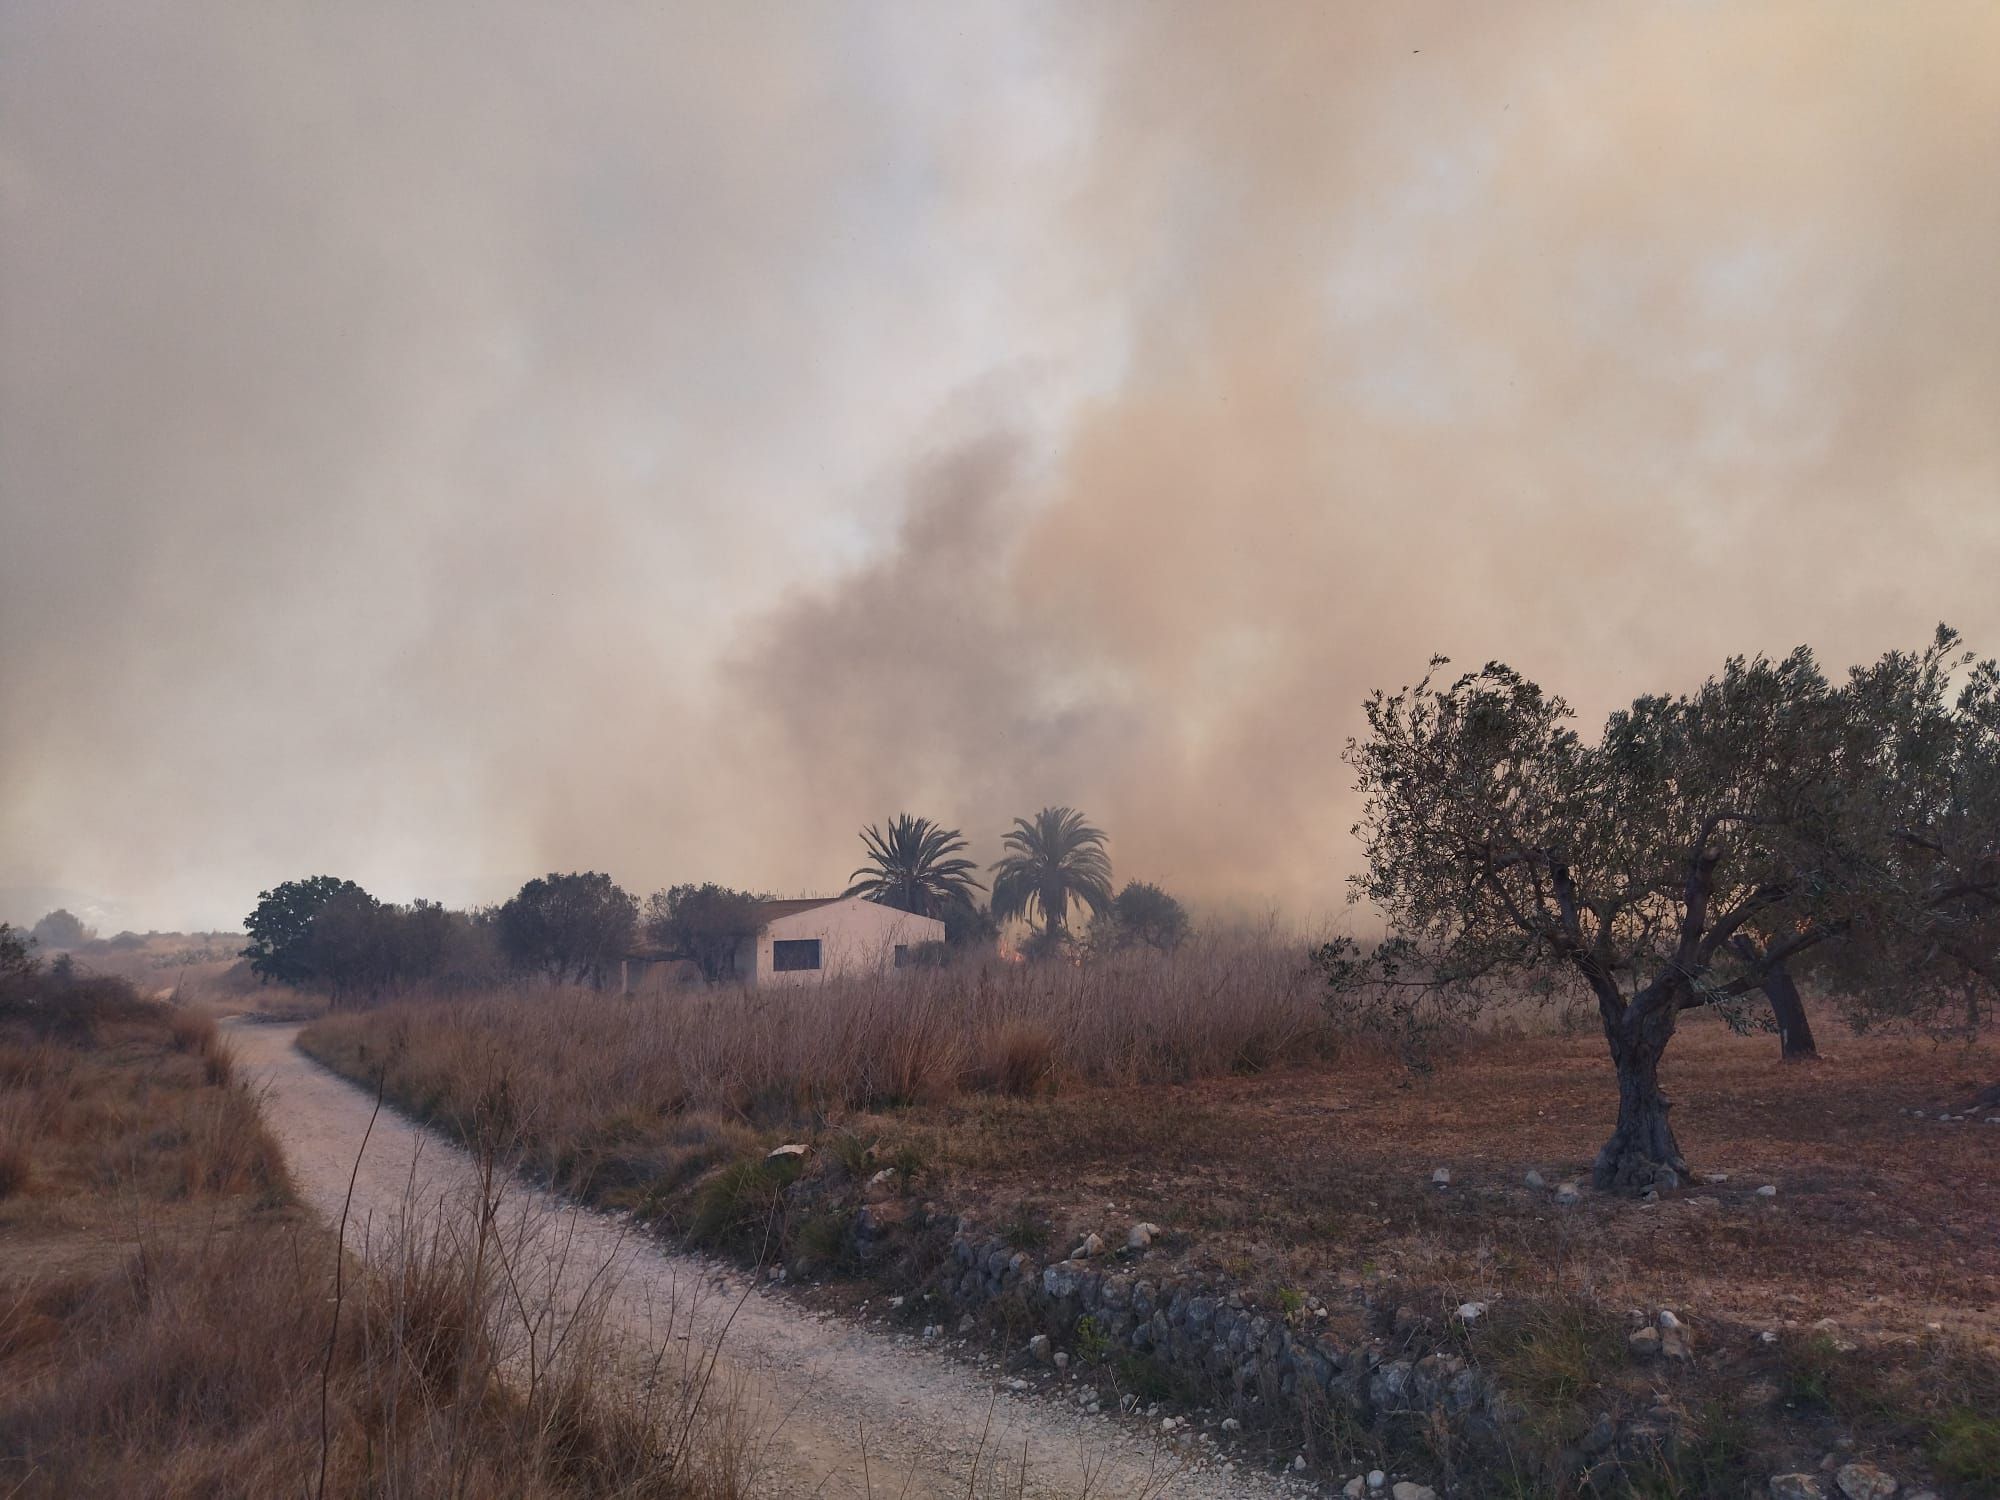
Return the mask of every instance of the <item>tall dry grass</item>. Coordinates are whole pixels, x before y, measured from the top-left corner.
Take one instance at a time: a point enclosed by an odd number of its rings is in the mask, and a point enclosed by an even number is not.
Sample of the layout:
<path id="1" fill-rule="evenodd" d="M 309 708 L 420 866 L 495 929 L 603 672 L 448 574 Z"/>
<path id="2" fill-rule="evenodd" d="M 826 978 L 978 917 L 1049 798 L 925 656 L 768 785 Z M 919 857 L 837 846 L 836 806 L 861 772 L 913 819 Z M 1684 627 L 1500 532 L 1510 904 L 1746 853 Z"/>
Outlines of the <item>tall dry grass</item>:
<path id="1" fill-rule="evenodd" d="M 389 1094 L 422 1114 L 550 1138 L 617 1127 L 622 1118 L 711 1113 L 760 1124 L 815 1121 L 846 1111 L 935 1102 L 965 1091 L 1031 1093 L 1077 1086 L 1183 1081 L 1328 1056 L 1342 1040 L 1329 1023 L 1302 944 L 1267 937 L 1208 940 L 1169 956 L 1132 956 L 1085 964 L 1008 964 L 930 969 L 751 991 L 734 986 L 627 997 L 586 990 L 521 987 L 470 1000 L 447 999 L 323 1017 L 302 1034 L 305 1049 L 352 1076 L 384 1079 Z"/>
<path id="2" fill-rule="evenodd" d="M 672 1500 L 740 1494 L 740 1464 L 727 1406 L 677 1368 L 616 1374 L 606 1310 L 611 1283 L 582 1267 L 593 1296 L 567 1298 L 519 1252 L 532 1227 L 508 1209 L 506 1176 L 490 1164 L 477 1196 L 369 1227 L 379 1253 L 359 1259 L 294 1204 L 282 1162 L 224 1042 L 205 1018 L 142 1002 L 121 984 L 81 990 L 44 989 L 0 1005 L 0 1157 L 17 1163 L 0 1206 L 0 1495 L 31 1497 L 86 1496 L 520 1497 L 531 1500 L 610 1495 Z M 699 1341 L 667 1342 L 684 1360 L 700 1356 Z"/>

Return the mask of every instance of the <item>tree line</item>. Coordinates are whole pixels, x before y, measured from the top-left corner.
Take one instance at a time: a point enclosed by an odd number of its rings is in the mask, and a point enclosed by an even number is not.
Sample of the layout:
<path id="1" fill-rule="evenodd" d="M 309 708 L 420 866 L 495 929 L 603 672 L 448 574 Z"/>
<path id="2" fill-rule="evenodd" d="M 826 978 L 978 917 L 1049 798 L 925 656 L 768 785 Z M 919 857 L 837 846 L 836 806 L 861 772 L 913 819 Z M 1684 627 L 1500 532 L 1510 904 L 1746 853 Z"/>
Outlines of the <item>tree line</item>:
<path id="1" fill-rule="evenodd" d="M 497 907 L 459 912 L 422 899 L 406 906 L 380 901 L 352 881 L 326 875 L 288 881 L 263 892 L 244 924 L 250 940 L 241 953 L 260 978 L 326 991 L 337 1002 L 419 988 L 473 990 L 527 974 L 560 983 L 603 986 L 615 976 L 619 962 L 635 952 L 687 962 L 709 983 L 731 977 L 739 944 L 759 928 L 759 907 L 772 897 L 710 882 L 674 885 L 640 900 L 602 872 L 586 871 L 537 876 Z M 1191 923 L 1177 899 L 1153 884 L 1132 881 L 1113 893 L 1107 835 L 1070 807 L 1052 807 L 1016 822 L 994 867 L 990 902 L 960 831 L 905 812 L 861 831 L 865 860 L 844 892 L 944 923 L 945 939 L 936 961 L 993 952 L 1003 923 L 1018 917 L 1031 928 L 1022 952 L 1032 958 L 1144 948 L 1167 952 L 1186 938 Z M 1090 917 L 1082 939 L 1070 935 L 1073 913 Z"/>

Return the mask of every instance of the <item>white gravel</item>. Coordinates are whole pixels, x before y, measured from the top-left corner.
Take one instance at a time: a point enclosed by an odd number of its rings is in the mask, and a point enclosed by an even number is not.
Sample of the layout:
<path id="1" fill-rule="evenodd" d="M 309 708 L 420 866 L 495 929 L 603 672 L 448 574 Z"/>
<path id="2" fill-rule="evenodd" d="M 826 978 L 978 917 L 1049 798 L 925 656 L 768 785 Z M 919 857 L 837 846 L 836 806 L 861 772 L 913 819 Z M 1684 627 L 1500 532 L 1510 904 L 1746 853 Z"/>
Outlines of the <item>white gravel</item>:
<path id="1" fill-rule="evenodd" d="M 734 1400 L 747 1428 L 756 1495 L 869 1496 L 1187 1497 L 1319 1492 L 1301 1477 L 1222 1471 L 1222 1456 L 1184 1459 L 1180 1444 L 1110 1415 L 1090 1416 L 1052 1400 L 1010 1391 L 1002 1375 L 925 1348 L 919 1341 L 804 1309 L 781 1293 L 750 1289 L 746 1278 L 703 1258 L 671 1253 L 619 1220 L 518 1185 L 509 1194 L 510 1229 L 530 1259 L 538 1256 L 558 1305 L 603 1295 L 630 1368 L 696 1369 L 721 1335 L 722 1359 L 713 1389 Z M 295 1051 L 296 1026 L 237 1022 L 227 1028 L 241 1062 L 265 1090 L 265 1114 L 305 1200 L 332 1224 L 338 1222 L 373 1104 L 367 1095 Z M 347 1241 L 363 1253 L 378 1254 L 412 1202 L 428 1205 L 475 1190 L 476 1166 L 467 1153 L 385 1107 L 376 1120 L 355 1181 Z"/>

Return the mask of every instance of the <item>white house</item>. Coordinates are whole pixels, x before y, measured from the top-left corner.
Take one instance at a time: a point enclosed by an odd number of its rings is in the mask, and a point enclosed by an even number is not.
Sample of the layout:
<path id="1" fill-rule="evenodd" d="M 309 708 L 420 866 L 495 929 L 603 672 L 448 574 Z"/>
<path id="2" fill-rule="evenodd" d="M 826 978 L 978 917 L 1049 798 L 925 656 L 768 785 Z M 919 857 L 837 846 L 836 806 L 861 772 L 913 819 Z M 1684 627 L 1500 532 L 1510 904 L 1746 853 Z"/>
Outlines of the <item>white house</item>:
<path id="1" fill-rule="evenodd" d="M 944 943 L 946 927 L 937 919 L 913 915 L 859 896 L 772 901 L 759 904 L 757 932 L 738 946 L 735 963 L 737 977 L 749 985 L 812 983 L 824 979 L 884 972 L 909 962 L 924 945 Z"/>

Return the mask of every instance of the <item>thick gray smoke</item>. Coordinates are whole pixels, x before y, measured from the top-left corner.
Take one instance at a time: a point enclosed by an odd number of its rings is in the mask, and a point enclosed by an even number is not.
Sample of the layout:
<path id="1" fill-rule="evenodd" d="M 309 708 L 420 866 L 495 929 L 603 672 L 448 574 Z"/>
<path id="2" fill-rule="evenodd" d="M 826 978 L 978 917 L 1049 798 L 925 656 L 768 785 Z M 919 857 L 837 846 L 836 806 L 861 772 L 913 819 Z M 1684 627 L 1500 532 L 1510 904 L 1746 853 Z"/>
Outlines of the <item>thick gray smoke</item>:
<path id="1" fill-rule="evenodd" d="M 1405 681 L 1433 651 L 1513 660 L 1593 713 L 1634 692 L 1691 683 L 1730 652 L 1813 643 L 1835 665 L 1922 638 L 1939 617 L 2000 648 L 2000 194 L 2000 14 L 1815 4 L 1588 13 L 1569 7 L 1132 6 L 1080 23 L 1071 8 L 157 8 L 44 4 L 0 11 L 0 542 L 0 885 L 61 885 L 124 900 L 143 921 L 233 921 L 260 884 L 328 868 L 395 896 L 493 897 L 545 867 L 607 867 L 634 888 L 707 875 L 791 892 L 835 886 L 857 859 L 856 827 L 904 807 L 962 824 L 988 854 L 1011 814 L 1072 801 L 1112 831 L 1118 868 L 1211 903 L 1328 913 L 1354 857 L 1341 747 L 1368 687 Z"/>

